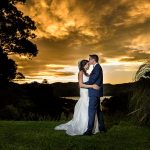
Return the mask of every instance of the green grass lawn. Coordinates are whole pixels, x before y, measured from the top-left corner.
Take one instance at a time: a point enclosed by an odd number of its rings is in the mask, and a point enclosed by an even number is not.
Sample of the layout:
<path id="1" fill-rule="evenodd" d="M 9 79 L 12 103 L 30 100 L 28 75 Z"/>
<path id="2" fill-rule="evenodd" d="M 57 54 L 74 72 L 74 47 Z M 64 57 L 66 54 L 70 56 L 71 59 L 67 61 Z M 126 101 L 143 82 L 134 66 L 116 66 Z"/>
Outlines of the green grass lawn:
<path id="1" fill-rule="evenodd" d="M 66 135 L 64 131 L 57 131 L 53 130 L 54 127 L 62 122 L 39 121 L 0 121 L 0 150 L 76 150 L 85 150 L 91 150 L 95 149 L 100 150 L 118 150 L 118 149 L 122 150 L 126 149 L 133 150 L 150 150 L 150 129 L 145 127 L 139 127 L 132 124 L 133 123 L 122 122 L 117 125 L 112 126 L 108 131 L 107 133 L 99 133 L 95 135 L 89 137 L 81 136 L 74 136 L 74 137 Z"/>

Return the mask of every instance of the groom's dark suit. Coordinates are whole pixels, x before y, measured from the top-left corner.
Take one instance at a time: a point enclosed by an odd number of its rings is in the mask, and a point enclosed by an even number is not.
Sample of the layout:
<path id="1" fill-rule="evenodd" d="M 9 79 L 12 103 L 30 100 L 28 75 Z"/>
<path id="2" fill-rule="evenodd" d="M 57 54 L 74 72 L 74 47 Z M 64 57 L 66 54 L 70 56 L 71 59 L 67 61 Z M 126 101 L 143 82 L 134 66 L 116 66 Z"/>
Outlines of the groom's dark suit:
<path id="1" fill-rule="evenodd" d="M 99 130 L 101 130 L 101 131 L 105 129 L 103 113 L 100 109 L 100 97 L 104 96 L 103 95 L 103 71 L 101 66 L 99 65 L 101 64 L 96 64 L 90 75 L 89 80 L 84 84 L 96 84 L 100 86 L 100 89 L 98 90 L 92 89 L 94 88 L 89 88 L 88 92 L 89 94 L 89 104 L 88 113 L 89 117 L 88 124 L 88 128 L 86 132 L 92 133 L 92 132 L 94 125 L 95 117 L 96 113 L 97 113 L 99 125 Z"/>

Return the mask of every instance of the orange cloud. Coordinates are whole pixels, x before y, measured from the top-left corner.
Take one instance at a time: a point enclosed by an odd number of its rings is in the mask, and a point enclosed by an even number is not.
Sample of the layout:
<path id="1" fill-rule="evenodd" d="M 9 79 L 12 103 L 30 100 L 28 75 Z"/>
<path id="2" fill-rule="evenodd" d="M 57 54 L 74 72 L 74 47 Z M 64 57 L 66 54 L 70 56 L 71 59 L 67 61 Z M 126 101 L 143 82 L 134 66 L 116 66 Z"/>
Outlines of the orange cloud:
<path id="1" fill-rule="evenodd" d="M 62 76 L 64 75 L 71 76 L 78 71 L 77 66 L 78 61 L 82 59 L 88 59 L 88 55 L 95 53 L 99 55 L 102 64 L 106 70 L 109 75 L 113 70 L 114 65 L 119 68 L 115 70 L 116 75 L 122 66 L 123 74 L 130 71 L 134 72 L 137 66 L 132 67 L 128 62 L 132 63 L 141 62 L 150 57 L 150 46 L 149 42 L 150 34 L 150 12 L 148 8 L 150 7 L 150 0 L 133 0 L 135 1 L 127 0 L 112 0 L 108 1 L 104 0 L 87 0 L 85 4 L 85 0 L 28 0 L 26 5 L 17 5 L 18 9 L 22 10 L 25 15 L 29 15 L 37 24 L 37 29 L 36 33 L 38 38 L 33 41 L 37 44 L 39 51 L 39 55 L 31 61 L 24 59 L 20 59 L 16 57 L 12 57 L 19 63 L 19 70 L 23 72 L 26 75 L 41 75 L 42 73 L 51 76 Z M 115 82 L 107 74 L 106 82 Z M 74 70 L 67 70 L 69 73 L 64 73 L 67 67 L 70 68 L 77 68 Z M 128 73 L 127 77 L 122 77 L 122 80 L 130 81 Z M 55 67 L 49 66 L 52 64 L 58 65 Z M 128 64 L 129 69 L 123 69 Z M 116 82 L 121 82 L 121 77 L 120 80 Z M 107 68 L 111 69 L 109 72 Z M 107 63 L 110 67 L 106 66 Z"/>

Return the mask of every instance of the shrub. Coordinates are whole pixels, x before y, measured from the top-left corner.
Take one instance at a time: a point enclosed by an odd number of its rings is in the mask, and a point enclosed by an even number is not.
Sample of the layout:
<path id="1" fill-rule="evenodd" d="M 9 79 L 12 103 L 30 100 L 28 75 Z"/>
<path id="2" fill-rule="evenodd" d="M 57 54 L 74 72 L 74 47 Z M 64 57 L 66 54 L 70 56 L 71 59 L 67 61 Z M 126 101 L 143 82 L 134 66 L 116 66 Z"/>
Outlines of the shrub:
<path id="1" fill-rule="evenodd" d="M 0 112 L 0 118 L 3 119 L 13 120 L 17 120 L 18 119 L 20 115 L 18 114 L 20 114 L 17 108 L 12 105 L 6 105 Z"/>
<path id="2" fill-rule="evenodd" d="M 133 94 L 131 98 L 130 104 L 130 108 L 133 119 L 134 118 L 142 125 L 146 125 L 150 126 L 150 60 L 139 67 L 138 71 L 136 72 L 135 81 L 136 81 L 133 90 Z"/>

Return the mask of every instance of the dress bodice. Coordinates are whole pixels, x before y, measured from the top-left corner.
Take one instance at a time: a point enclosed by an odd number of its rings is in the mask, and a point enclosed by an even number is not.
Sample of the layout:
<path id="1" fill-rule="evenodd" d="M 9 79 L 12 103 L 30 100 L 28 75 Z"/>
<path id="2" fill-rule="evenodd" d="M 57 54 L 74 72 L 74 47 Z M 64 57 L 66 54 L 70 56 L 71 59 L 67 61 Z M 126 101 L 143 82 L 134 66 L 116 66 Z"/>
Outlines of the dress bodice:
<path id="1" fill-rule="evenodd" d="M 80 97 L 87 97 L 88 95 L 88 88 L 80 88 Z M 83 75 L 83 82 L 87 82 L 89 79 L 89 77 L 84 74 Z"/>
<path id="2" fill-rule="evenodd" d="M 83 82 L 85 82 L 89 80 L 89 77 L 84 74 L 83 75 Z"/>

